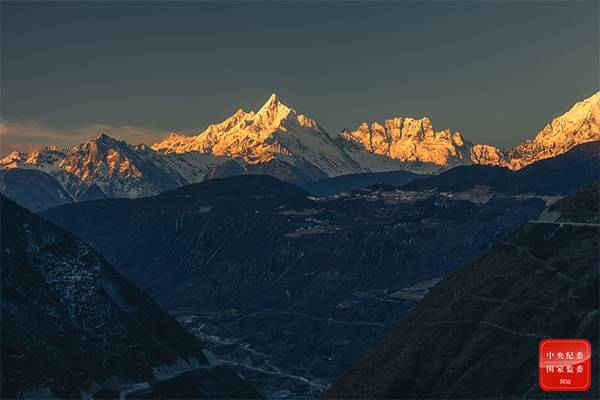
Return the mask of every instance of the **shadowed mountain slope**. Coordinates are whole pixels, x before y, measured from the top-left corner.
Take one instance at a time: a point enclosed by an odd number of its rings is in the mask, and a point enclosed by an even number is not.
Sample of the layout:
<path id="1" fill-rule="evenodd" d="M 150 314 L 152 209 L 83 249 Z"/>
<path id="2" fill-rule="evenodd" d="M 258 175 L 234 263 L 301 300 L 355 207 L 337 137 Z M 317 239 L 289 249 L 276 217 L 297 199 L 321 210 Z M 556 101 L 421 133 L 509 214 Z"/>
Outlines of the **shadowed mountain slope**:
<path id="1" fill-rule="evenodd" d="M 454 200 L 442 195 L 398 191 L 379 185 L 333 198 L 313 199 L 303 189 L 267 176 L 237 176 L 184 187 L 155 197 L 133 200 L 106 200 L 78 203 L 45 211 L 43 215 L 81 236 L 98 250 L 126 276 L 146 290 L 173 313 L 200 338 L 207 338 L 216 357 L 243 368 L 267 395 L 275 395 L 282 387 L 296 395 L 315 397 L 358 355 L 407 315 L 428 288 L 454 268 L 467 262 L 528 219 L 535 218 L 544 207 L 542 200 L 498 196 L 482 203 L 464 200 Z"/>
<path id="2" fill-rule="evenodd" d="M 412 181 L 402 188 L 409 190 L 422 190 L 433 189 L 444 192 L 449 191 L 462 191 L 474 188 L 476 186 L 487 186 L 496 192 L 513 193 L 527 193 L 532 192 L 546 195 L 571 193 L 589 185 L 598 179 L 598 172 L 600 168 L 600 142 L 596 141 L 579 145 L 561 155 L 536 162 L 516 171 L 501 167 L 477 165 L 456 167 L 436 176 Z"/>
<path id="3" fill-rule="evenodd" d="M 402 186 L 416 179 L 425 177 L 422 175 L 416 174 L 406 171 L 391 171 L 389 172 L 383 172 L 363 173 L 344 175 L 313 182 L 303 185 L 304 188 L 309 192 L 316 195 L 328 196 L 350 191 L 364 188 L 374 184 L 380 183 L 397 186 Z"/>
<path id="4" fill-rule="evenodd" d="M 545 338 L 586 338 L 592 342 L 593 366 L 598 360 L 598 306 L 599 226 L 562 226 L 558 223 L 538 224 L 528 223 L 470 263 L 452 273 L 435 287 L 417 307 L 414 313 L 389 336 L 359 359 L 349 371 L 339 379 L 326 394 L 326 398 L 542 398 L 599 398 L 598 374 L 592 371 L 592 385 L 589 391 L 581 393 L 542 392 L 538 387 L 538 342 Z M 573 217 L 578 204 L 594 205 L 598 215 L 597 190 L 587 190 L 559 202 L 557 209 L 570 211 Z"/>
<path id="5" fill-rule="evenodd" d="M 75 201 L 72 197 L 55 178 L 45 172 L 31 169 L 0 169 L 0 193 L 17 202 L 32 211 L 39 211 Z"/>
<path id="6" fill-rule="evenodd" d="M 199 342 L 151 299 L 118 274 L 104 259 L 79 238 L 0 196 L 2 247 L 1 260 L 2 274 L 2 398 L 33 397 L 47 398 L 114 397 L 143 388 L 162 398 L 218 398 L 229 397 L 244 398 L 260 396 L 248 383 L 222 366 L 214 365 L 207 358 Z M 179 376 L 184 373 L 204 377 L 204 390 L 193 393 L 154 390 L 153 385 Z"/>

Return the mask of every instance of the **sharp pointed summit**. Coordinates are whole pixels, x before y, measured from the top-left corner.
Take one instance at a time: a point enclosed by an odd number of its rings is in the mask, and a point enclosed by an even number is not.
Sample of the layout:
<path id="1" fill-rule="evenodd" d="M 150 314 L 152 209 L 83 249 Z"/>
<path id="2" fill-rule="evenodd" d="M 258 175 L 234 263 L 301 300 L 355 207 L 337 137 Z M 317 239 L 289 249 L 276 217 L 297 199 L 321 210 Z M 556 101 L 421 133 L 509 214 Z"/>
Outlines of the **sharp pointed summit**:
<path id="1" fill-rule="evenodd" d="M 123 146 L 127 146 L 127 143 L 123 141 L 117 139 L 111 136 L 104 132 L 100 132 L 94 139 L 88 142 L 89 143 L 100 143 L 106 146 L 114 146 L 118 147 Z"/>
<path id="2" fill-rule="evenodd" d="M 277 94 L 274 92 L 271 93 L 271 94 L 263 106 L 263 107 L 279 103 L 279 100 Z"/>
<path id="3" fill-rule="evenodd" d="M 195 136 L 184 138 L 180 136 L 167 138 L 153 145 L 153 149 L 164 154 L 196 151 L 212 155 L 232 157 L 241 161 L 248 170 L 259 164 L 277 165 L 275 175 L 285 178 L 291 169 L 295 170 L 292 175 L 302 180 L 318 179 L 330 176 L 351 173 L 360 171 L 360 166 L 350 159 L 328 133 L 315 121 L 301 114 L 281 102 L 276 93 L 272 94 L 258 111 L 247 113 L 238 111 L 229 118 L 220 123 L 210 125 L 206 130 Z M 282 173 L 282 168 L 288 172 Z"/>
<path id="4" fill-rule="evenodd" d="M 281 102 L 276 93 L 272 93 L 258 111 L 247 112 L 240 108 L 222 122 L 212 124 L 195 136 L 172 133 L 150 147 L 143 145 L 131 145 L 100 131 L 96 137 L 69 149 L 48 146 L 28 153 L 13 152 L 0 160 L 0 169 L 34 169 L 52 175 L 73 199 L 77 200 L 94 185 L 108 197 L 136 197 L 152 195 L 184 184 L 200 182 L 208 177 L 220 177 L 234 170 L 238 173 L 271 175 L 293 183 L 302 183 L 346 174 L 403 170 L 419 173 L 437 173 L 459 165 L 479 164 L 502 166 L 517 170 L 535 162 L 560 155 L 580 144 L 600 140 L 600 91 L 575 104 L 564 114 L 555 118 L 533 138 L 506 152 L 492 146 L 470 142 L 458 132 L 447 129 L 436 131 L 429 118 L 394 117 L 379 123 L 362 123 L 352 130 L 344 130 L 334 139 L 315 121 Z M 233 168 L 218 168 L 228 161 L 226 165 Z"/>
<path id="5" fill-rule="evenodd" d="M 104 132 L 99 132 L 95 139 L 101 139 L 110 138 L 110 136 Z"/>
<path id="6" fill-rule="evenodd" d="M 275 93 L 272 93 L 268 99 L 255 115 L 262 123 L 269 125 L 274 124 L 278 124 L 288 116 L 293 110 L 281 102 Z"/>

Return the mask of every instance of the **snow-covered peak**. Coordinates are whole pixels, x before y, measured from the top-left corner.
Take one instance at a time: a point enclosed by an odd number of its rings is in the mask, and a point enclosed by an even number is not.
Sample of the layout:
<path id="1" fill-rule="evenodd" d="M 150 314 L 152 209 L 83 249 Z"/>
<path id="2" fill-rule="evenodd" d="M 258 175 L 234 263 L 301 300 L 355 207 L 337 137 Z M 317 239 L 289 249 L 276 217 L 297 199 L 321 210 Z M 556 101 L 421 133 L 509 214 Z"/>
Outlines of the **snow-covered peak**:
<path id="1" fill-rule="evenodd" d="M 273 141 L 272 137 L 276 132 L 294 134 L 300 128 L 305 128 L 318 132 L 324 132 L 317 122 L 286 105 L 273 93 L 263 105 L 256 111 L 247 112 L 239 108 L 235 113 L 221 122 L 209 125 L 204 131 L 195 136 L 191 136 L 173 133 L 154 144 L 152 148 L 162 154 L 198 151 L 211 154 L 241 156 L 246 147 L 252 147 L 269 140 Z M 230 151 L 232 146 L 236 147 L 235 151 Z M 230 150 L 222 150 L 223 146 Z"/>
<path id="2" fill-rule="evenodd" d="M 256 114 L 255 118 L 256 122 L 260 123 L 266 127 L 271 127 L 279 125 L 284 119 L 286 119 L 292 110 L 291 108 L 280 102 L 276 94 L 274 92 Z"/>
<path id="3" fill-rule="evenodd" d="M 55 146 L 49 146 L 27 153 L 15 151 L 0 159 L 0 169 L 26 168 L 32 168 L 41 170 L 45 172 L 49 172 L 56 171 L 59 167 L 60 162 L 66 153 L 66 150 L 62 150 Z"/>
<path id="4" fill-rule="evenodd" d="M 58 168 L 61 161 L 67 154 L 66 150 L 59 149 L 55 146 L 49 146 L 41 149 L 33 151 L 28 154 L 25 162 L 29 165 L 36 168 L 49 172 Z"/>
<path id="5" fill-rule="evenodd" d="M 112 137 L 105 133 L 101 132 L 93 139 L 78 146 L 79 147 L 92 144 L 98 144 L 103 146 L 112 147 L 117 147 L 130 146 L 125 142 Z"/>
<path id="6" fill-rule="evenodd" d="M 296 111 L 282 103 L 274 92 L 257 112 L 247 112 L 239 108 L 234 114 L 221 122 L 209 125 L 207 129 L 195 136 L 190 136 L 178 134 L 171 134 L 153 145 L 153 149 L 163 154 L 196 151 L 219 155 L 241 156 L 248 147 L 252 147 L 269 139 L 277 130 L 287 130 L 283 125 L 290 124 L 312 126 L 318 126 L 315 122 L 302 115 L 298 115 Z"/>
<path id="7" fill-rule="evenodd" d="M 287 106 L 280 102 L 280 101 L 276 93 L 272 93 L 270 96 L 257 113 L 258 114 L 266 112 L 270 110 L 275 110 L 280 107 L 286 108 L 289 110 Z"/>
<path id="8" fill-rule="evenodd" d="M 206 130 L 195 136 L 184 137 L 180 135 L 167 137 L 151 147 L 162 154 L 196 152 L 220 156 L 233 157 L 249 164 L 267 163 L 276 159 L 298 168 L 311 169 L 310 175 L 329 176 L 334 174 L 351 173 L 360 169 L 319 125 L 316 121 L 285 105 L 276 95 L 272 94 L 257 112 L 246 112 L 241 109 L 220 123 L 210 125 Z"/>
<path id="9" fill-rule="evenodd" d="M 562 120 L 567 127 L 571 127 L 579 122 L 592 116 L 597 119 L 600 114 L 600 91 L 599 91 L 588 98 L 577 103 L 567 112 L 558 118 Z"/>
<path id="10" fill-rule="evenodd" d="M 182 148 L 186 145 L 191 136 L 179 133 L 173 132 L 162 138 L 156 143 L 149 147 L 161 154 L 170 153 L 170 149 L 175 149 Z"/>
<path id="11" fill-rule="evenodd" d="M 6 168 L 11 169 L 20 167 L 26 158 L 28 154 L 16 151 L 13 151 L 4 157 L 0 159 L 0 168 Z"/>
<path id="12" fill-rule="evenodd" d="M 0 160 L 0 168 L 27 168 L 41 170 L 53 176 L 73 198 L 77 199 L 91 187 L 95 186 L 109 197 L 137 197 L 153 195 L 188 183 L 166 160 L 145 144 L 135 146 L 101 133 L 94 138 L 68 149 L 59 149 L 55 146 L 44 147 L 26 154 L 14 152 Z"/>
<path id="13" fill-rule="evenodd" d="M 575 104 L 565 113 L 555 118 L 538 133 L 533 139 L 527 140 L 518 145 L 509 152 L 509 168 L 519 169 L 534 162 L 559 155 L 582 143 L 600 140 L 600 91 L 588 98 Z"/>
<path id="14" fill-rule="evenodd" d="M 473 144 L 464 140 L 460 132 L 453 132 L 448 129 L 436 131 L 429 118 L 396 117 L 387 119 L 382 123 L 375 122 L 371 124 L 362 123 L 354 131 L 346 130 L 342 131 L 338 140 L 352 142 L 369 152 L 379 155 L 402 161 L 418 162 L 447 167 L 481 161 L 487 163 L 486 157 L 491 154 L 496 159 L 502 159 L 500 150 L 488 146 L 484 148 L 476 147 L 476 155 L 473 154 Z"/>

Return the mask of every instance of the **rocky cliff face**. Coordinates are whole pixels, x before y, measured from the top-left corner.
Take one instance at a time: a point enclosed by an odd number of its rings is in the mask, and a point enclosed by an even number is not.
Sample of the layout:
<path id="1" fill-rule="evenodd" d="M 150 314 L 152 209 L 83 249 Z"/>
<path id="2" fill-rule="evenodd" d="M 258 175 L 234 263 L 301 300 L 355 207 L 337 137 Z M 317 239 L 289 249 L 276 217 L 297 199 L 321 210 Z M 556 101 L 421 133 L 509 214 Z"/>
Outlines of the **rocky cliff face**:
<path id="1" fill-rule="evenodd" d="M 538 386 L 538 342 L 545 338 L 586 338 L 592 342 L 593 360 L 598 360 L 598 270 L 599 233 L 598 226 L 561 226 L 559 222 L 592 222 L 585 216 L 598 215 L 598 187 L 594 190 L 586 190 L 555 205 L 552 210 L 559 213 L 558 222 L 542 224 L 525 224 L 508 238 L 500 241 L 484 254 L 453 273 L 436 285 L 419 304 L 414 313 L 383 341 L 364 355 L 326 394 L 325 398 L 527 398 L 599 398 L 598 375 L 593 373 L 591 390 L 575 395 L 571 393 L 543 392 Z M 584 218 L 578 217 L 578 210 L 583 210 Z"/>
<path id="2" fill-rule="evenodd" d="M 337 141 L 350 141 L 358 144 L 367 151 L 396 160 L 423 163 L 445 168 L 472 163 L 485 164 L 496 164 L 504 162 L 504 156 L 500 150 L 491 146 L 483 145 L 476 145 L 464 140 L 460 132 L 452 132 L 448 129 L 437 131 L 433 129 L 431 122 L 428 118 L 417 119 L 399 117 L 385 120 L 383 124 L 375 123 L 370 125 L 363 123 L 356 129 L 352 131 L 343 131 Z"/>
<path id="3" fill-rule="evenodd" d="M 156 303 L 113 270 L 104 259 L 80 239 L 1 196 L 0 201 L 1 212 L 2 318 L 2 398 L 85 398 L 89 396 L 114 398 L 129 393 L 152 390 L 153 385 L 189 373 L 212 377 L 206 380 L 204 391 L 197 391 L 192 398 L 257 397 L 258 393 L 236 374 L 218 372 L 222 367 L 211 363 L 197 340 L 173 319 L 158 307 Z M 157 397 L 178 398 L 182 394 L 174 390 L 161 392 Z"/>
<path id="4" fill-rule="evenodd" d="M 72 197 L 76 200 L 92 186 L 96 186 L 107 197 L 127 197 L 132 198 L 152 195 L 186 184 L 187 180 L 174 170 L 166 160 L 150 148 L 144 145 L 133 146 L 102 134 L 94 139 L 70 149 L 59 150 L 55 147 L 48 147 L 26 154 L 12 153 L 0 161 L 0 166 L 6 169 L 34 169 L 42 171 L 54 177 Z"/>

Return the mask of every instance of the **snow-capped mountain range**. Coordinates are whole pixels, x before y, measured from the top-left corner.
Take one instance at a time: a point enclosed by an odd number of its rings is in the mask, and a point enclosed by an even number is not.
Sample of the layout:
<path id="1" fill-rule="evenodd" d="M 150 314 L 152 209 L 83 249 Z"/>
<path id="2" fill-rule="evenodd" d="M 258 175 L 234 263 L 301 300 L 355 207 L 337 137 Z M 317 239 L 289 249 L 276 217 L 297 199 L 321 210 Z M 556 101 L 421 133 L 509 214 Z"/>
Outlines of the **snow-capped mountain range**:
<path id="1" fill-rule="evenodd" d="M 473 143 L 464 139 L 460 133 L 449 130 L 435 130 L 429 118 L 396 117 L 380 123 L 363 123 L 353 130 L 343 130 L 335 139 L 314 120 L 285 105 L 273 94 L 257 112 L 239 110 L 221 123 L 213 124 L 199 134 L 192 136 L 173 133 L 151 146 L 130 144 L 112 138 L 104 134 L 70 149 L 61 149 L 51 146 L 27 154 L 14 152 L 0 160 L 0 169 L 37 169 L 54 177 L 75 200 L 109 197 L 137 198 L 152 195 L 187 184 L 199 182 L 206 178 L 248 173 L 267 174 L 292 182 L 301 183 L 352 173 L 403 170 L 426 173 L 437 173 L 458 165 L 479 164 L 494 165 L 517 169 L 540 160 L 562 154 L 581 143 L 600 140 L 600 91 L 589 98 L 576 104 L 566 113 L 556 118 L 534 137 L 505 152 L 493 146 Z"/>
<path id="2" fill-rule="evenodd" d="M 173 134 L 152 146 L 154 150 L 164 154 L 194 151 L 237 159 L 243 166 L 252 166 L 272 163 L 277 160 L 301 171 L 313 180 L 360 171 L 362 167 L 347 155 L 329 134 L 314 120 L 281 103 L 274 93 L 257 112 L 246 112 L 240 109 L 223 122 L 211 125 L 197 136 L 189 136 Z"/>
<path id="3" fill-rule="evenodd" d="M 175 188 L 187 183 L 186 179 L 171 167 L 167 160 L 145 145 L 134 146 L 112 138 L 104 134 L 101 134 L 94 139 L 70 149 L 60 150 L 53 146 L 26 154 L 13 152 L 0 161 L 1 165 L 7 168 L 37 169 L 50 174 L 60 183 L 75 200 L 90 199 L 90 191 L 96 191 L 93 198 L 106 197 L 140 197 Z"/>

